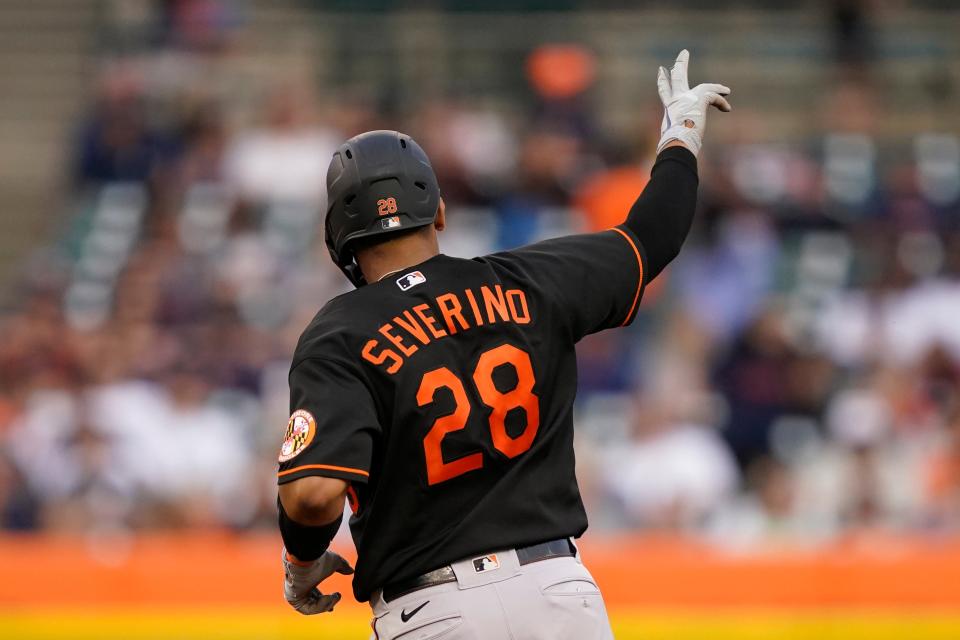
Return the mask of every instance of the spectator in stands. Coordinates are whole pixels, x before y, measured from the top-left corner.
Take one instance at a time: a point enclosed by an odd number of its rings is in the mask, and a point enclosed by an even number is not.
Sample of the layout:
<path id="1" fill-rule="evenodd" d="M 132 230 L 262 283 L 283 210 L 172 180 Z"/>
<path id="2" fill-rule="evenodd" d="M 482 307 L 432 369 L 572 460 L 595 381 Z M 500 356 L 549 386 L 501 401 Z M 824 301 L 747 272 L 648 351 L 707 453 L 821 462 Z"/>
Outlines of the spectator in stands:
<path id="1" fill-rule="evenodd" d="M 926 463 L 925 494 L 925 522 L 935 528 L 954 530 L 960 527 L 960 405 L 955 405 L 945 429 L 942 448 L 935 450 Z"/>
<path id="2" fill-rule="evenodd" d="M 461 101 L 451 100 L 435 100 L 416 112 L 411 119 L 411 132 L 424 147 L 431 149 L 431 162 L 443 190 L 445 200 L 472 206 L 490 205 L 508 189 L 517 162 L 517 143 L 502 114 L 492 110 L 479 108 Z"/>
<path id="3" fill-rule="evenodd" d="M 714 374 L 717 386 L 729 404 L 729 411 L 722 433 L 734 452 L 741 467 L 745 470 L 755 459 L 767 456 L 770 450 L 770 431 L 776 418 L 788 412 L 789 382 L 786 375 L 795 355 L 787 336 L 782 312 L 772 308 L 761 313 L 732 344 L 729 351 L 720 362 Z"/>
<path id="4" fill-rule="evenodd" d="M 179 371 L 169 375 L 165 381 L 166 391 L 161 397 L 159 407 L 162 433 L 158 433 L 150 452 L 158 461 L 158 476 L 151 479 L 152 489 L 160 499 L 169 503 L 176 510 L 173 514 L 179 523 L 197 526 L 208 526 L 245 520 L 244 506 L 256 497 L 245 495 L 245 475 L 251 461 L 247 430 L 241 415 L 233 412 L 212 397 L 212 389 L 202 372 L 181 367 Z"/>
<path id="5" fill-rule="evenodd" d="M 215 53 L 229 47 L 239 27 L 244 23 L 245 17 L 242 10 L 245 3 L 226 0 L 162 0 L 160 4 L 162 9 L 161 22 L 165 38 L 166 44 L 200 53 Z"/>
<path id="6" fill-rule="evenodd" d="M 721 217 L 701 223 L 707 236 L 704 243 L 684 250 L 684 260 L 673 267 L 683 307 L 689 318 L 720 343 L 733 339 L 750 325 L 768 302 L 774 282 L 775 267 L 782 251 L 768 216 L 761 210 L 732 210 L 723 206 Z"/>
<path id="7" fill-rule="evenodd" d="M 817 520 L 798 509 L 797 488 L 796 480 L 790 468 L 773 457 L 765 456 L 755 460 L 749 471 L 746 484 L 747 491 L 725 506 L 709 524 L 710 539 L 723 546 L 737 548 L 778 545 L 794 545 L 805 540 L 817 540 L 823 533 L 817 530 Z"/>
<path id="8" fill-rule="evenodd" d="M 0 531 L 27 531 L 39 528 L 39 513 L 41 504 L 17 467 L 0 449 Z"/>
<path id="9" fill-rule="evenodd" d="M 828 431 L 833 440 L 839 444 L 839 476 L 841 518 L 850 526 L 871 527 L 883 524 L 889 512 L 889 503 L 885 494 L 881 475 L 881 465 L 884 448 L 892 434 L 892 414 L 885 398 L 872 387 L 859 388 L 852 387 L 837 394 L 831 403 L 826 418 Z"/>
<path id="10" fill-rule="evenodd" d="M 66 482 L 63 493 L 46 503 L 44 513 L 45 526 L 52 529 L 71 531 L 113 531 L 128 529 L 133 523 L 131 518 L 137 505 L 136 498 L 138 487 L 131 483 L 132 476 L 130 467 L 124 465 L 117 455 L 118 440 L 115 434 L 103 432 L 84 422 L 80 422 L 68 439 L 62 445 L 64 456 L 62 473 Z"/>
<path id="11" fill-rule="evenodd" d="M 179 162 L 180 181 L 187 187 L 196 183 L 209 182 L 220 182 L 223 178 L 223 168 L 228 136 L 224 115 L 219 105 L 212 102 L 201 102 L 192 109 L 186 118 L 183 129 L 184 150 Z"/>
<path id="12" fill-rule="evenodd" d="M 302 84 L 291 82 L 274 87 L 265 98 L 261 123 L 251 130 L 240 132 L 232 142 L 226 153 L 224 173 L 227 181 L 239 198 L 251 204 L 300 203 L 323 209 L 326 190 L 326 171 L 332 154 L 341 141 L 341 135 L 316 121 L 312 97 Z"/>
<path id="13" fill-rule="evenodd" d="M 606 489 L 619 506 L 623 522 L 634 527 L 686 530 L 699 529 L 733 495 L 739 485 L 739 476 L 734 459 L 724 442 L 711 427 L 703 425 L 690 414 L 690 407 L 697 404 L 695 397 L 647 399 L 643 412 L 635 418 L 634 429 L 630 442 L 614 447 L 604 464 Z"/>
<path id="14" fill-rule="evenodd" d="M 544 236 L 558 235 L 555 228 L 541 228 L 541 223 L 549 224 L 549 211 L 569 203 L 571 192 L 577 181 L 581 167 L 582 140 L 571 130 L 550 125 L 532 129 L 522 138 L 519 149 L 516 181 L 511 192 L 507 193 L 496 205 L 500 225 L 497 243 L 499 248 L 511 248 L 534 241 Z"/>
<path id="15" fill-rule="evenodd" d="M 171 137 L 153 128 L 148 121 L 141 81 L 132 67 L 121 65 L 106 70 L 101 79 L 96 100 L 92 112 L 81 126 L 74 155 L 74 181 L 80 187 L 118 181 L 147 181 L 166 162 L 173 156 L 177 145 Z"/>

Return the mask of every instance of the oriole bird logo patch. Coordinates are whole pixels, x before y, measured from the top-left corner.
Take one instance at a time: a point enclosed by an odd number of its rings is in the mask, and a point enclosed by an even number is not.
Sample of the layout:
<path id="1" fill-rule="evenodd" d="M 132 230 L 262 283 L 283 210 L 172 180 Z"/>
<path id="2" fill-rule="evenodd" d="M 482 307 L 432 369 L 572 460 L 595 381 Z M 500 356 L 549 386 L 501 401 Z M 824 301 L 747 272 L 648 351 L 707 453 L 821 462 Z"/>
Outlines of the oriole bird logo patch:
<path id="1" fill-rule="evenodd" d="M 304 450 L 312 441 L 316 428 L 316 423 L 312 414 L 305 410 L 296 410 L 289 419 L 279 457 L 281 463 L 294 457 Z"/>

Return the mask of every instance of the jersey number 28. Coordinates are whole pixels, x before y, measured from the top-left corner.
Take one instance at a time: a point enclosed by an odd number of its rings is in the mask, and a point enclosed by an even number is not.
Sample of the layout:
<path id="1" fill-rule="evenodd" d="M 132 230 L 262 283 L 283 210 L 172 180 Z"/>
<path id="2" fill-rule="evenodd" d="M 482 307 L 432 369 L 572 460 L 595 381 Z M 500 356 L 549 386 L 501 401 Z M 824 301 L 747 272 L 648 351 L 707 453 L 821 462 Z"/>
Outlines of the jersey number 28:
<path id="1" fill-rule="evenodd" d="M 529 354 L 514 346 L 505 344 L 482 353 L 473 374 L 472 380 L 483 403 L 490 408 L 489 427 L 494 447 L 510 459 L 514 458 L 531 448 L 539 426 L 539 398 L 533 391 L 535 379 Z M 417 402 L 420 407 L 431 404 L 437 391 L 444 387 L 450 390 L 455 402 L 455 410 L 449 415 L 437 419 L 423 440 L 428 482 L 431 485 L 443 482 L 483 466 L 483 453 L 477 452 L 449 461 L 444 461 L 441 446 L 446 435 L 465 428 L 471 408 L 461 379 L 445 366 L 424 374 L 417 395 Z M 516 370 L 517 384 L 512 390 L 505 392 L 498 391 L 493 380 L 493 373 L 496 368 L 509 364 Z M 506 419 L 509 412 L 517 408 L 522 408 L 526 416 L 526 424 L 522 432 L 514 438 L 507 432 Z"/>

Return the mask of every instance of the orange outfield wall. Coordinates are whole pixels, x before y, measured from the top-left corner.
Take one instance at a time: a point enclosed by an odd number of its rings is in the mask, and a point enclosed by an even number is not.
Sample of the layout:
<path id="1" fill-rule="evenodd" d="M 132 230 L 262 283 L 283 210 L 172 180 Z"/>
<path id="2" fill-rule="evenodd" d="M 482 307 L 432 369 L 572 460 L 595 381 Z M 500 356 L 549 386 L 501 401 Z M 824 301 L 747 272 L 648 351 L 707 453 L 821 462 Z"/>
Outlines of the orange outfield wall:
<path id="1" fill-rule="evenodd" d="M 960 538 L 928 540 L 860 536 L 815 549 L 785 549 L 735 554 L 693 542 L 671 538 L 594 536 L 580 544 L 584 560 L 598 581 L 611 609 L 694 607 L 743 608 L 894 608 L 912 610 L 960 610 Z M 279 539 L 271 535 L 239 536 L 224 534 L 153 534 L 135 538 L 91 538 L 44 536 L 0 536 L 0 606 L 6 609 L 44 605 L 54 589 L 72 606 L 86 608 L 115 605 L 199 607 L 222 606 L 283 606 L 280 593 Z M 349 593 L 349 581 L 338 575 L 330 580 L 332 588 Z M 340 607 L 358 606 L 347 597 Z"/>

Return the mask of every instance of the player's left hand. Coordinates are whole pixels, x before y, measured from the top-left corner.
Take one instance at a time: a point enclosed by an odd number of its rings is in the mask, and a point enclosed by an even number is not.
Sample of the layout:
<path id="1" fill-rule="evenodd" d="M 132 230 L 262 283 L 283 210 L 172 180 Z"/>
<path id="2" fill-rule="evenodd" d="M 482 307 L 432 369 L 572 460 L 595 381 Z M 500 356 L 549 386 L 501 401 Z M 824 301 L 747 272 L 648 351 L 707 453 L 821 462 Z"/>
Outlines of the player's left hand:
<path id="1" fill-rule="evenodd" d="M 658 73 L 658 91 L 665 110 L 661 130 L 662 135 L 657 148 L 658 154 L 670 141 L 677 140 L 685 144 L 696 157 L 700 149 L 705 128 L 707 107 L 712 105 L 721 111 L 727 112 L 731 111 L 731 106 L 725 98 L 731 91 L 728 87 L 718 84 L 700 84 L 691 89 L 688 82 L 688 74 L 689 52 L 685 49 L 680 52 L 670 72 L 660 66 Z"/>
<path id="2" fill-rule="evenodd" d="M 341 593 L 323 594 L 317 589 L 317 585 L 334 573 L 353 574 L 353 569 L 343 557 L 329 550 L 317 559 L 308 563 L 298 563 L 291 560 L 285 547 L 282 552 L 282 558 L 284 573 L 284 596 L 287 602 L 301 614 L 310 615 L 331 611 L 341 598 Z"/>

